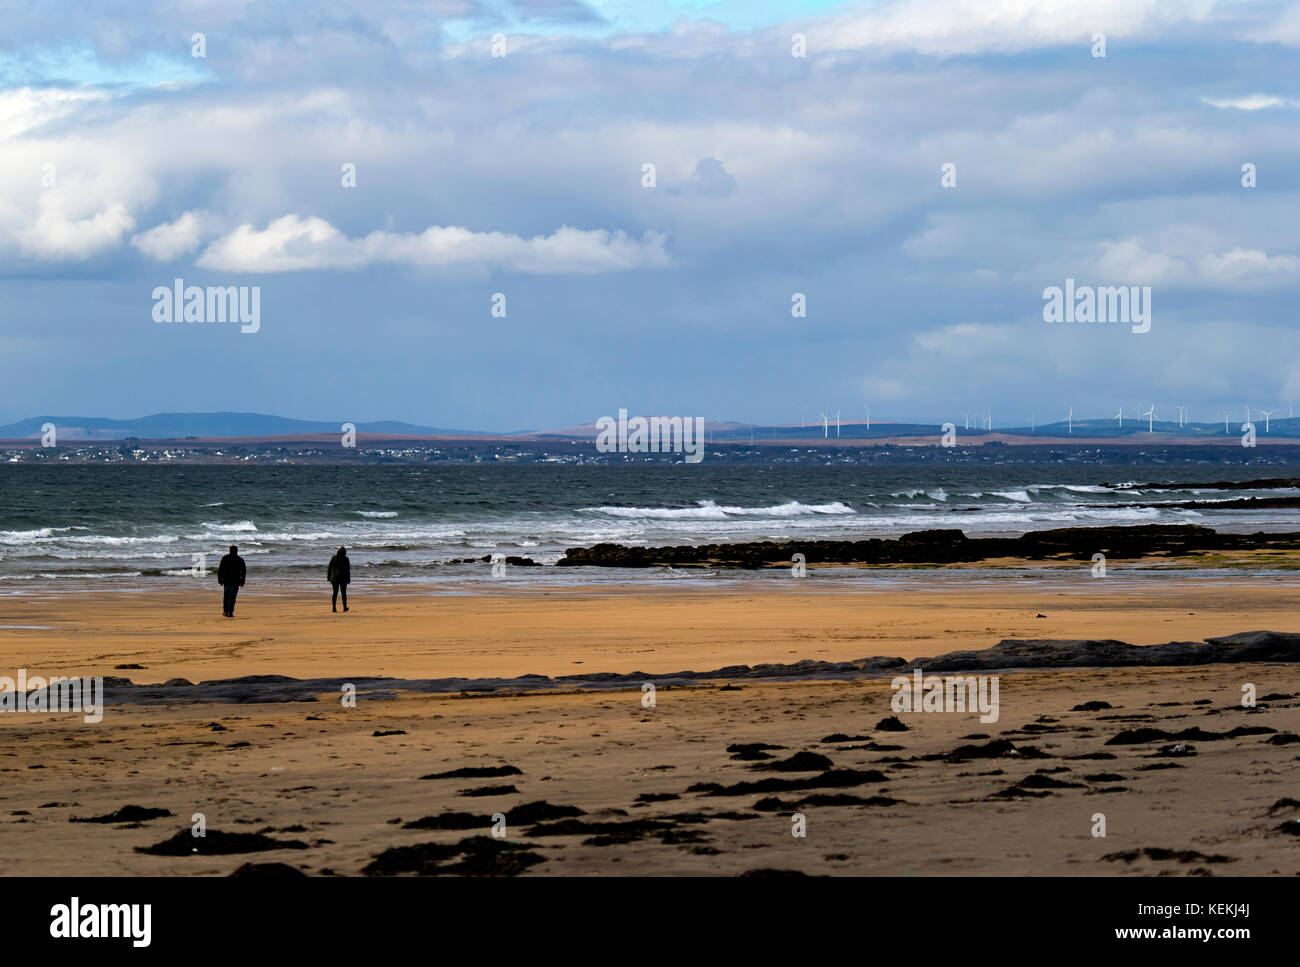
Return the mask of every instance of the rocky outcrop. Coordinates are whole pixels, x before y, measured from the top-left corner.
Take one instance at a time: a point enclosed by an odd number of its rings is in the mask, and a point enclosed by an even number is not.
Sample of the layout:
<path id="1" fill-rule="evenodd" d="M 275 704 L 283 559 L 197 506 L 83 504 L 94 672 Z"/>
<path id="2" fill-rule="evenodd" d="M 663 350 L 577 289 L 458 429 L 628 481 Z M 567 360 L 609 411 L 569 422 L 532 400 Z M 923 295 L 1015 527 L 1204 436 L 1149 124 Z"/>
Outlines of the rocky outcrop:
<path id="1" fill-rule="evenodd" d="M 1124 485 L 1105 483 L 1100 485 L 1121 490 L 1248 490 L 1300 488 L 1300 478 L 1259 478 L 1238 481 L 1194 482 L 1155 482 Z"/>
<path id="2" fill-rule="evenodd" d="M 841 680 L 887 677 L 919 670 L 930 673 L 962 671 L 1081 667 L 1188 666 L 1221 663 L 1300 661 L 1300 633 L 1254 631 L 1207 639 L 1140 646 L 1109 639 L 1089 640 L 1006 639 L 985 650 L 961 651 L 907 661 L 901 657 L 879 656 L 837 662 L 806 660 L 785 664 L 733 665 L 710 671 L 590 673 L 554 677 L 526 675 L 505 679 L 433 679 L 411 680 L 361 677 L 299 680 L 282 676 L 254 676 L 175 687 L 164 685 L 116 685 L 105 689 L 105 702 L 110 705 L 125 703 L 153 704 L 191 702 L 269 702 L 316 701 L 319 696 L 340 693 L 344 684 L 354 685 L 358 700 L 391 700 L 398 691 L 470 695 L 563 689 L 638 689 L 647 681 L 662 687 L 687 687 L 743 680 L 785 681 L 802 679 Z M 474 776 L 515 774 L 503 771 L 475 771 Z M 421 778 L 471 777 L 469 772 Z M 889 720 L 883 720 L 876 729 L 890 730 Z"/>
<path id="3" fill-rule="evenodd" d="M 988 649 L 977 651 L 958 651 L 910 663 L 907 667 L 923 667 L 927 671 L 944 671 L 1011 668 L 1159 666 L 1179 666 L 1260 661 L 1300 661 L 1300 634 L 1255 631 L 1208 639 L 1200 642 L 1176 642 L 1137 646 L 1114 640 L 1032 640 L 1006 639 Z"/>
<path id="4" fill-rule="evenodd" d="M 568 550 L 557 566 L 636 567 L 730 567 L 751 569 L 789 567 L 796 553 L 802 554 L 807 564 L 911 565 L 968 563 L 1005 558 L 1039 561 L 1056 560 L 1089 561 L 1096 552 L 1118 560 L 1209 551 L 1273 549 L 1300 549 L 1300 533 L 1228 534 L 1197 525 L 1142 525 L 1134 526 L 1061 528 L 1027 533 L 1018 537 L 969 538 L 958 529 L 930 530 L 904 534 L 898 538 L 849 541 L 820 540 L 640 547 L 608 543 Z"/>

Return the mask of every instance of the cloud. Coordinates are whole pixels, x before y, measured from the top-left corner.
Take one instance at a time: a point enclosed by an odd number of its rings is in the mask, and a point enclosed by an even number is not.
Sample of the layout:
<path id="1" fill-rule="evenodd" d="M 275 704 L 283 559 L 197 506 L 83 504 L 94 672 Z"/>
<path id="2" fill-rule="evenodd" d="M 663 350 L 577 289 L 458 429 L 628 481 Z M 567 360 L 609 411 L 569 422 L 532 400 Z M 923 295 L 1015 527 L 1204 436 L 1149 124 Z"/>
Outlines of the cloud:
<path id="1" fill-rule="evenodd" d="M 1201 278 L 1230 285 L 1242 283 L 1261 283 L 1268 284 L 1292 282 L 1300 278 L 1300 257 L 1288 255 L 1270 256 L 1262 250 L 1236 248 L 1219 255 L 1206 255 L 1198 262 Z"/>
<path id="2" fill-rule="evenodd" d="M 1292 255 L 1268 255 L 1264 250 L 1236 247 L 1221 253 L 1196 254 L 1187 247 L 1181 252 L 1161 252 L 1136 237 L 1118 241 L 1102 243 L 1093 268 L 1100 284 L 1132 284 L 1186 288 L 1206 288 L 1229 289 L 1276 286 L 1300 280 L 1300 257 Z"/>
<path id="3" fill-rule="evenodd" d="M 669 194 L 714 197 L 724 197 L 733 193 L 737 187 L 736 178 L 726 171 L 724 165 L 720 160 L 711 157 L 699 160 L 690 180 L 665 185 L 665 189 Z"/>
<path id="4" fill-rule="evenodd" d="M 200 243 L 204 225 L 207 219 L 206 212 L 191 211 L 185 213 L 172 223 L 165 223 L 131 238 L 131 244 L 146 256 L 157 261 L 170 262 L 197 249 Z"/>
<path id="5" fill-rule="evenodd" d="M 669 266 L 671 260 L 664 250 L 665 235 L 647 231 L 639 242 L 621 231 L 584 230 L 563 226 L 550 235 L 528 238 L 497 232 L 474 232 L 462 227 L 433 226 L 418 234 L 375 231 L 360 239 L 349 238 L 324 219 L 289 214 L 272 221 L 263 231 L 246 224 L 209 245 L 196 263 L 204 268 L 257 273 L 361 268 L 373 265 L 390 264 L 430 267 L 474 266 L 537 274 L 594 273 Z"/>
<path id="6" fill-rule="evenodd" d="M 875 48 L 912 51 L 939 56 L 965 55 L 992 52 L 1009 53 L 1070 44 L 1077 45 L 1086 57 L 1094 31 L 1106 34 L 1108 40 L 1155 35 L 1177 24 L 1204 22 L 1215 7 L 1215 0 L 894 0 L 869 7 L 865 14 L 860 7 L 818 23 L 809 32 L 809 51 Z"/>
<path id="7" fill-rule="evenodd" d="M 1269 95 L 1256 94 L 1242 97 L 1220 99 L 1205 97 L 1200 98 L 1203 102 L 1220 109 L 1235 109 L 1247 111 L 1256 111 L 1274 107 L 1280 107 L 1291 108 L 1300 106 L 1300 101 L 1291 100 Z"/>
<path id="8" fill-rule="evenodd" d="M 88 259 L 118 246 L 123 236 L 134 227 L 134 222 L 123 203 L 112 203 L 89 217 L 79 219 L 71 217 L 55 204 L 46 204 L 45 199 L 54 197 L 52 188 L 42 199 L 40 214 L 32 225 L 19 231 L 16 236 L 23 252 L 41 259 L 78 261 Z"/>
<path id="9" fill-rule="evenodd" d="M 309 415 L 330 400 L 294 365 L 308 354 L 326 374 L 354 373 L 357 399 L 374 413 L 454 425 L 516 425 L 518 403 L 473 391 L 488 371 L 537 402 L 537 425 L 577 422 L 607 393 L 652 407 L 754 418 L 784 415 L 771 379 L 815 384 L 817 409 L 851 407 L 864 389 L 903 416 L 953 387 L 952 403 L 1004 412 L 1029 395 L 1080 408 L 1085 389 L 1121 399 L 1158 367 L 1185 402 L 1264 383 L 1273 393 L 1300 365 L 1238 346 L 1251 325 L 1294 329 L 1300 154 L 1291 99 L 1300 98 L 1296 4 L 1125 0 L 887 0 L 801 11 L 777 26 L 740 25 L 745 0 L 663 4 L 678 26 L 590 0 L 610 26 L 593 24 L 565 0 L 512 8 L 495 0 L 338 0 L 316 7 L 277 0 L 148 0 L 115 20 L 86 0 L 69 0 L 62 18 L 2 0 L 0 51 L 23 69 L 12 76 L 51 78 L 49 63 L 87 83 L 0 90 L 0 268 L 11 310 L 50 318 L 28 345 L 5 344 L 13 383 L 0 408 L 84 404 L 89 411 L 222 408 L 226 396 L 197 340 L 176 338 L 165 350 L 185 379 L 158 376 L 156 327 L 131 323 L 165 262 L 273 276 L 280 316 L 249 366 L 250 406 Z M 444 334 L 465 364 L 432 387 L 424 373 L 429 267 L 441 267 L 437 296 L 449 313 L 481 310 L 484 271 L 505 271 L 539 322 L 503 341 L 480 329 Z M 1044 286 L 1078 283 L 1158 285 L 1151 333 L 1049 327 L 1040 320 Z M 593 348 L 589 324 L 617 304 L 619 338 Z M 664 369 L 661 347 L 678 338 L 702 347 L 683 367 Z M 322 339 L 348 333 L 359 311 L 384 318 L 363 340 Z M 808 294 L 808 322 L 789 318 L 791 292 Z M 556 377 L 580 345 L 585 379 Z M 661 191 L 640 188 L 641 164 L 659 165 Z M 507 31 L 509 57 L 492 58 L 488 34 Z M 73 333 L 83 351 L 59 356 L 49 342 Z M 190 59 L 188 37 L 207 33 L 208 59 Z M 809 34 L 808 58 L 789 56 L 793 31 Z M 1108 59 L 1089 56 L 1092 32 L 1107 34 Z M 1240 187 L 1241 165 L 1259 165 L 1259 188 Z M 710 368 L 739 351 L 746 362 L 717 377 Z M 357 188 L 340 186 L 340 164 L 357 164 Z M 940 187 L 942 163 L 958 165 L 957 188 Z M 57 169 L 57 189 L 40 188 L 45 164 Z M 358 352 L 384 362 L 359 368 Z"/>
<path id="10" fill-rule="evenodd" d="M 1101 284 L 1121 284 L 1158 285 L 1184 283 L 1194 276 L 1187 259 L 1149 249 L 1140 239 L 1128 238 L 1123 240 L 1102 242 L 1095 263 L 1096 278 L 1105 281 Z"/>

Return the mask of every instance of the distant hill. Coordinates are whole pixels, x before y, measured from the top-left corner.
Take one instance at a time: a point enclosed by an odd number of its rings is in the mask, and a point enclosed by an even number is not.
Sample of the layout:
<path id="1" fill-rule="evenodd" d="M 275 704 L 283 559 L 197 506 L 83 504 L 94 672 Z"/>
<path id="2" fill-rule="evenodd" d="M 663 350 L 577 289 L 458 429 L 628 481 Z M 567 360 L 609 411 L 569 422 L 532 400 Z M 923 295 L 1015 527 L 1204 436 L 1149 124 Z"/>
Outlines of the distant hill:
<path id="1" fill-rule="evenodd" d="M 130 437 L 145 439 L 182 439 L 186 437 L 263 437 L 339 433 L 343 421 L 308 421 L 261 414 L 228 413 L 167 413 L 126 420 L 75 416 L 37 416 L 0 427 L 0 439 L 23 439 L 40 437 L 42 424 L 54 423 L 60 440 L 118 440 Z M 480 432 L 426 427 L 397 421 L 355 422 L 358 433 L 410 436 L 485 436 Z"/>

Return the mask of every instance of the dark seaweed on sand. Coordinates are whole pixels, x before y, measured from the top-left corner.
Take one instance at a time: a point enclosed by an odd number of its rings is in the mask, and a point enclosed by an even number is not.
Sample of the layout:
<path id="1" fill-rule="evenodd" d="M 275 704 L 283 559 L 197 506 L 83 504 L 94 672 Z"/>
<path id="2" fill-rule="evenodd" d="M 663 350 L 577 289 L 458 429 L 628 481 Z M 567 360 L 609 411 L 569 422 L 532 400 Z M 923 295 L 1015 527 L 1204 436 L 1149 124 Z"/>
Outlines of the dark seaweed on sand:
<path id="1" fill-rule="evenodd" d="M 276 840 L 258 833 L 227 833 L 209 829 L 205 836 L 194 836 L 190 830 L 186 829 L 177 832 L 173 837 L 148 847 L 137 847 L 136 852 L 164 856 L 214 855 L 256 852 L 279 849 L 307 849 L 308 844 L 295 840 Z"/>

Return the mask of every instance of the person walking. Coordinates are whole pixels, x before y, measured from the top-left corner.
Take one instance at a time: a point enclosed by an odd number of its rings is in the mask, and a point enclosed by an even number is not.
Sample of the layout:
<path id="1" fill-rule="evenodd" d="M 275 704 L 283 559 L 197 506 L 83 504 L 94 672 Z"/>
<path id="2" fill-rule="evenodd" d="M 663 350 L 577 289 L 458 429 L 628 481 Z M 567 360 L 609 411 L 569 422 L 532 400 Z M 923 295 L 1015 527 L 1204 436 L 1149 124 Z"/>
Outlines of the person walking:
<path id="1" fill-rule="evenodd" d="M 246 575 L 246 568 L 245 561 L 238 555 L 237 546 L 231 545 L 228 554 L 221 558 L 217 572 L 217 581 L 224 588 L 223 603 L 223 614 L 227 617 L 232 617 L 238 591 L 245 583 Z"/>
<path id="2" fill-rule="evenodd" d="M 337 612 L 337 604 L 340 594 L 342 595 L 343 611 L 348 613 L 347 594 L 347 586 L 350 582 L 350 563 L 345 547 L 340 547 L 329 563 L 327 570 L 327 577 L 332 587 L 332 611 Z"/>

